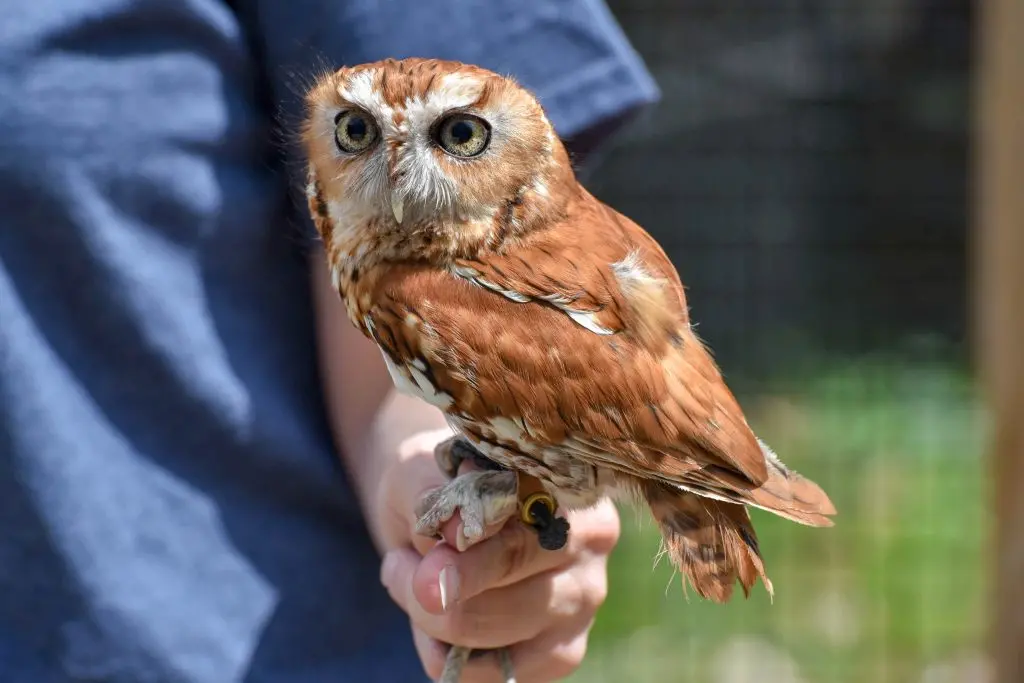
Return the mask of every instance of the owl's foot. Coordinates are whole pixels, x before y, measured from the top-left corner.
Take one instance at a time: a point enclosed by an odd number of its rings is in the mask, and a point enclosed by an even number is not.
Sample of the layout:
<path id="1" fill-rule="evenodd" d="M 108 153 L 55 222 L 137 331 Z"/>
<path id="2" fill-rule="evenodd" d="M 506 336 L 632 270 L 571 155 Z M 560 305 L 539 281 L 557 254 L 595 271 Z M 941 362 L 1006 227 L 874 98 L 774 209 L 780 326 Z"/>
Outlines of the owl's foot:
<path id="1" fill-rule="evenodd" d="M 466 461 L 472 461 L 476 467 L 482 470 L 503 470 L 501 466 L 487 458 L 467 440 L 461 436 L 454 436 L 437 445 L 435 449 L 435 460 L 440 469 L 451 479 L 455 478 L 462 463 Z"/>
<path id="2" fill-rule="evenodd" d="M 481 539 L 487 527 L 500 524 L 515 514 L 518 508 L 518 477 L 514 471 L 500 470 L 496 471 L 472 471 L 458 476 L 440 488 L 430 492 L 423 497 L 416 509 L 417 521 L 415 529 L 418 534 L 434 537 L 439 536 L 441 526 L 459 511 L 462 521 L 456 539 L 457 549 L 461 552 L 473 542 Z"/>

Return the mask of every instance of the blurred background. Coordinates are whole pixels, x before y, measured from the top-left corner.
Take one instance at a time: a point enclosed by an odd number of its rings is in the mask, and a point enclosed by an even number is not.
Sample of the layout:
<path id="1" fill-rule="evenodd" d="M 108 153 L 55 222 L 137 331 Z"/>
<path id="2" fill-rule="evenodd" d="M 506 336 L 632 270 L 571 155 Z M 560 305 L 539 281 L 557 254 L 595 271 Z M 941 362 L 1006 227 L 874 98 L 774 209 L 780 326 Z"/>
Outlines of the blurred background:
<path id="1" fill-rule="evenodd" d="M 693 316 L 757 429 L 787 463 L 824 485 L 840 512 L 834 529 L 800 527 L 754 510 L 753 514 L 776 593 L 774 605 L 759 584 L 751 598 L 717 606 L 686 595 L 666 561 L 654 567 L 658 534 L 646 518 L 624 509 L 624 538 L 613 559 L 610 599 L 599 615 L 587 661 L 572 681 L 595 683 L 627 680 L 732 683 L 980 683 L 993 679 L 985 651 L 990 523 L 984 444 L 984 419 L 971 368 L 968 248 L 972 6 L 968 0 L 796 0 L 765 3 L 734 0 L 611 0 L 612 9 L 663 88 L 664 100 L 650 116 L 618 139 L 586 182 L 594 193 L 650 230 L 665 246 L 687 286 Z"/>

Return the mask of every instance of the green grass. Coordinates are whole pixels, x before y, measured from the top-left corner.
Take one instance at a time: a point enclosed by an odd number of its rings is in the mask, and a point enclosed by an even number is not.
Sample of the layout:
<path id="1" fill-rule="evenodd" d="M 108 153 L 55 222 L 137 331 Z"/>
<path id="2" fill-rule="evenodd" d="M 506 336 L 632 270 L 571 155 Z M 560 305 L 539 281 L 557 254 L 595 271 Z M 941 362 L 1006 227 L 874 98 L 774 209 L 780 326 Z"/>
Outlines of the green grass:
<path id="1" fill-rule="evenodd" d="M 760 583 L 748 601 L 740 596 L 725 606 L 705 602 L 690 590 L 687 598 L 666 560 L 653 567 L 659 539 L 646 511 L 623 510 L 623 538 L 612 559 L 610 596 L 598 616 L 586 662 L 571 681 L 597 683 L 608 681 L 726 683 L 963 683 L 969 674 L 955 668 L 979 656 L 985 620 L 985 554 L 988 539 L 987 482 L 982 451 L 983 420 L 966 375 L 941 364 L 864 360 L 804 378 L 796 391 L 744 400 L 751 424 L 788 464 L 823 485 L 839 511 L 834 528 L 816 529 L 793 524 L 757 510 L 752 512 L 775 593 L 773 605 Z M 936 673 L 944 664 L 952 667 L 945 678 Z"/>

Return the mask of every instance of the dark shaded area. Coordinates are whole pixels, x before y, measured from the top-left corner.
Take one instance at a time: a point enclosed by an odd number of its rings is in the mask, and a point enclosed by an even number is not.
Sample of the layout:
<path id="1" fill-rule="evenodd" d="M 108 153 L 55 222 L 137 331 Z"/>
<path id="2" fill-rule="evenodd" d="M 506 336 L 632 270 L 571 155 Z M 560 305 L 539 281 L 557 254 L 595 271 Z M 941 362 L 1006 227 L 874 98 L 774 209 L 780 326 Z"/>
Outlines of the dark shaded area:
<path id="1" fill-rule="evenodd" d="M 619 138 L 587 183 L 596 194 L 646 227 L 664 244 L 688 287 L 692 313 L 728 375 L 741 380 L 759 378 L 804 358 L 807 350 L 856 353 L 903 348 L 924 338 L 946 355 L 965 357 L 967 318 L 968 112 L 971 12 L 968 0 L 783 1 L 751 3 L 738 1 L 611 0 L 611 7 L 665 91 L 663 104 Z"/>

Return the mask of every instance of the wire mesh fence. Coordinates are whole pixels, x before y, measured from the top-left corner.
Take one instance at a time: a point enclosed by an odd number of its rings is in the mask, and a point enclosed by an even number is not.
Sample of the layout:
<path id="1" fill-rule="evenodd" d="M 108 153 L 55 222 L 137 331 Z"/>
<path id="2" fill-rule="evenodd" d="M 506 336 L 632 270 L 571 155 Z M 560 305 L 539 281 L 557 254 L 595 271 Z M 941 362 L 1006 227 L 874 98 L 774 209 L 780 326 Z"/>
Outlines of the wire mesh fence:
<path id="1" fill-rule="evenodd" d="M 680 270 L 700 335 L 709 343 L 756 429 L 791 465 L 822 484 L 840 510 L 835 529 L 810 529 L 753 512 L 775 593 L 774 604 L 763 590 L 722 607 L 686 596 L 666 562 L 652 568 L 658 547 L 656 531 L 643 518 L 624 511 L 624 538 L 613 559 L 611 595 L 598 617 L 587 661 L 573 681 L 705 681 L 715 683 L 972 683 L 990 680 L 982 642 L 986 620 L 987 486 L 981 452 L 984 422 L 967 357 L 968 132 L 973 9 L 967 0 L 779 1 L 617 0 L 611 8 L 655 74 L 665 96 L 658 108 L 624 133 L 586 182 L 592 191 L 656 235 Z"/>

